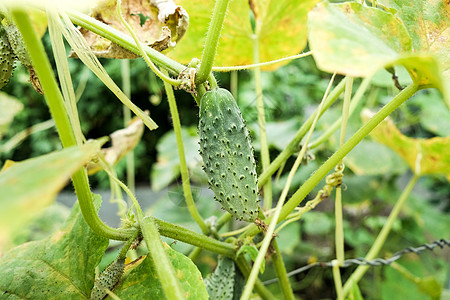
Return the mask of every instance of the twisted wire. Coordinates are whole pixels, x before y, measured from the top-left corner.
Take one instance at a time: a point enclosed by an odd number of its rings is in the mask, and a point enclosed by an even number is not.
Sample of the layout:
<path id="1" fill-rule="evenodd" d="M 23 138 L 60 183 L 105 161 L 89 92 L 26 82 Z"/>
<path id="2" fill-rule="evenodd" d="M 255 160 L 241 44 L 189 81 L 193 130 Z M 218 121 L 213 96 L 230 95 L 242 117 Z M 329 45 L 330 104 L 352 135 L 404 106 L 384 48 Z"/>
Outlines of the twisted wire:
<path id="1" fill-rule="evenodd" d="M 377 258 L 371 260 L 367 260 L 363 258 L 357 258 L 344 260 L 341 266 L 343 268 L 349 267 L 355 265 L 363 265 L 374 266 L 389 265 L 393 262 L 397 260 L 405 254 L 409 253 L 413 253 L 417 255 L 426 250 L 429 251 L 433 251 L 434 248 L 438 247 L 442 250 L 445 246 L 450 247 L 450 241 L 445 239 L 440 239 L 429 244 L 425 243 L 417 247 L 408 247 L 402 250 L 397 252 L 391 257 L 387 259 Z M 307 265 L 287 273 L 287 276 L 290 277 L 308 270 L 315 267 L 319 267 L 319 266 L 323 268 L 332 267 L 334 263 L 330 261 L 331 262 L 318 262 L 311 264 Z M 279 278 L 275 278 L 263 282 L 264 285 L 268 285 L 277 282 Z"/>

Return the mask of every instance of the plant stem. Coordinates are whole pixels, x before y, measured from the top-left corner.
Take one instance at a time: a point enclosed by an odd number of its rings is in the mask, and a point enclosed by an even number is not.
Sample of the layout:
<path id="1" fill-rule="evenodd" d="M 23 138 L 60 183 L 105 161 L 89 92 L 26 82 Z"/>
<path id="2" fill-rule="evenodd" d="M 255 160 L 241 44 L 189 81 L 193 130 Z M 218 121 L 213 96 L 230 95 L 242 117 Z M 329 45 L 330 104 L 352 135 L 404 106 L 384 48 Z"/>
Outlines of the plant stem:
<path id="1" fill-rule="evenodd" d="M 315 117 L 317 113 L 318 109 L 303 123 L 303 124 L 294 137 L 288 145 L 272 162 L 268 168 L 259 176 L 258 181 L 259 185 L 264 185 L 271 177 L 276 171 L 291 155 L 299 150 L 299 146 L 301 141 L 311 126 Z M 323 109 L 321 114 L 327 110 L 337 99 L 344 90 L 345 84 L 345 80 L 342 80 L 331 92 L 327 98 L 324 104 Z"/>
<path id="2" fill-rule="evenodd" d="M 313 149 L 316 148 L 324 142 L 329 139 L 330 136 L 338 129 L 342 122 L 342 115 L 319 137 L 309 144 L 309 149 Z M 351 116 L 355 110 L 363 96 L 369 85 L 373 76 L 365 77 L 358 89 L 353 98 L 351 102 L 349 116 Z"/>
<path id="3" fill-rule="evenodd" d="M 167 255 L 163 245 L 157 228 L 152 217 L 145 217 L 140 222 L 142 233 L 148 249 L 154 263 L 153 266 L 156 270 L 158 278 L 167 299 L 186 299 L 185 294 L 177 277 L 174 268 Z"/>
<path id="4" fill-rule="evenodd" d="M 310 52 L 303 53 L 274 60 L 266 62 L 260 63 L 256 63 L 248 65 L 235 66 L 221 67 L 212 67 L 212 71 L 219 72 L 229 72 L 233 71 L 246 70 L 254 68 L 258 68 L 272 65 L 286 61 L 290 61 L 295 59 L 302 58 L 307 56 L 312 55 L 312 51 L 308 51 Z"/>
<path id="5" fill-rule="evenodd" d="M 33 65 L 45 94 L 45 99 L 55 122 L 57 130 L 64 148 L 77 145 L 76 139 L 69 120 L 62 95 L 59 89 L 44 49 L 39 39 L 35 33 L 28 15 L 25 11 L 15 9 L 10 12 L 15 23 L 22 35 L 27 48 L 34 50 L 29 52 Z M 136 231 L 133 229 L 116 229 L 108 226 L 102 222 L 98 216 L 94 206 L 91 192 L 89 187 L 88 178 L 84 168 L 79 170 L 72 175 L 72 179 L 78 199 L 81 211 L 85 220 L 92 230 L 99 235 L 110 239 L 121 240 L 126 240 Z"/>
<path id="6" fill-rule="evenodd" d="M 416 173 L 411 179 L 408 184 L 403 191 L 392 210 L 387 220 L 371 248 L 364 259 L 371 260 L 375 258 L 378 254 L 385 242 L 394 222 L 398 216 L 399 213 L 411 192 L 419 177 Z M 353 284 L 357 284 L 366 272 L 369 266 L 358 266 L 358 267 L 349 278 L 346 282 L 344 286 L 344 297 L 348 294 Z"/>
<path id="7" fill-rule="evenodd" d="M 234 245 L 216 240 L 207 236 L 191 231 L 183 227 L 160 220 L 156 219 L 155 218 L 155 222 L 158 228 L 161 235 L 181 241 L 225 256 L 232 258 L 234 258 L 237 247 Z"/>
<path id="8" fill-rule="evenodd" d="M 260 141 L 262 169 L 264 172 L 268 168 L 270 164 L 270 159 L 266 131 L 266 125 L 264 105 L 263 98 L 263 92 L 261 82 L 261 71 L 259 67 L 257 67 L 253 70 L 254 76 L 256 97 L 257 105 L 258 123 L 260 135 Z M 263 206 L 264 210 L 268 210 L 272 208 L 272 184 L 269 179 L 263 186 L 263 191 L 264 197 Z M 253 58 L 255 63 L 259 63 L 259 40 L 257 35 L 253 35 Z"/>
<path id="9" fill-rule="evenodd" d="M 333 273 L 333 277 L 336 289 L 337 296 L 337 300 L 344 300 L 343 296 L 342 287 L 342 283 L 340 271 L 340 263 L 336 260 L 332 261 L 334 262 L 332 269 Z"/>
<path id="10" fill-rule="evenodd" d="M 186 161 L 184 147 L 181 132 L 181 125 L 178 111 L 172 86 L 168 83 L 164 81 L 164 85 L 170 109 L 177 145 L 180 163 L 180 169 L 182 181 L 182 185 L 184 194 L 188 209 L 192 217 L 198 225 L 204 234 L 208 234 L 208 228 L 204 222 L 197 209 L 191 192 L 189 175 Z"/>
<path id="11" fill-rule="evenodd" d="M 134 150 L 131 150 L 126 156 L 126 171 L 127 185 L 134 194 L 135 191 L 135 169 Z M 121 62 L 122 84 L 122 89 L 125 95 L 131 100 L 131 86 L 130 65 L 130 61 L 127 59 L 123 59 Z M 131 110 L 127 106 L 123 105 L 123 112 L 124 126 L 127 126 L 131 119 Z"/>
<path id="12" fill-rule="evenodd" d="M 275 250 L 275 252 L 272 256 L 272 258 L 279 282 L 285 299 L 292 300 L 296 299 L 295 298 L 289 280 L 279 247 L 276 239 L 273 239 L 272 244 Z"/>
<path id="13" fill-rule="evenodd" d="M 261 297 L 262 299 L 271 300 L 276 299 L 276 298 L 262 283 L 259 279 L 256 282 L 254 287 L 256 291 Z M 237 266 L 238 266 L 242 273 L 247 279 L 250 273 L 250 268 L 248 264 L 245 260 L 243 256 L 239 256 L 235 261 Z"/>
<path id="14" fill-rule="evenodd" d="M 306 182 L 296 191 L 283 207 L 279 220 L 279 222 L 285 219 L 303 200 L 312 189 L 326 176 L 328 172 L 332 170 L 337 164 L 341 160 L 366 136 L 391 113 L 399 106 L 413 95 L 419 88 L 418 84 L 414 83 L 403 90 L 381 109 L 364 125 L 336 152 L 310 176 Z M 253 235 L 259 232 L 259 229 L 254 225 L 243 235 Z M 265 222 L 270 222 L 271 218 L 270 218 Z"/>
<path id="15" fill-rule="evenodd" d="M 204 47 L 202 55 L 201 62 L 198 72 L 196 75 L 196 84 L 198 85 L 206 81 L 211 71 L 217 49 L 218 43 L 227 9 L 230 0 L 216 0 L 211 22 L 210 22 Z"/>
<path id="16" fill-rule="evenodd" d="M 93 32 L 115 43 L 128 50 L 140 55 L 140 51 L 133 38 L 95 19 L 75 10 L 66 10 L 66 11 L 73 23 Z M 145 45 L 141 45 L 143 49 L 153 62 L 167 70 L 172 74 L 178 75 L 181 72 L 187 67 L 169 58 L 163 54 Z"/>

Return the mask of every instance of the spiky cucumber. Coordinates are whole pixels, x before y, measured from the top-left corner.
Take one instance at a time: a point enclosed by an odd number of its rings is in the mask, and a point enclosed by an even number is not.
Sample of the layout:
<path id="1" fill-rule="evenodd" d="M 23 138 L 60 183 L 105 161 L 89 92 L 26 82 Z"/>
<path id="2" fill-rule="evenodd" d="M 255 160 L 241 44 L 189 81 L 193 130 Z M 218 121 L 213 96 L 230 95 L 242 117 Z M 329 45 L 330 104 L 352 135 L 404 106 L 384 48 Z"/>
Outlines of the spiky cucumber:
<path id="1" fill-rule="evenodd" d="M 214 191 L 216 200 L 221 204 L 223 208 L 237 219 L 252 222 L 258 217 L 258 194 L 256 166 L 249 135 L 240 111 L 232 95 L 227 90 L 220 88 L 214 88 L 203 95 L 200 104 L 199 129 L 200 141 L 200 153 L 203 159 L 205 171 L 207 175 L 210 188 Z"/>
<path id="2" fill-rule="evenodd" d="M 14 64 L 16 57 L 13 51 L 9 42 L 5 28 L 0 23 L 0 89 L 4 87 L 9 81 L 12 74 L 14 68 Z"/>

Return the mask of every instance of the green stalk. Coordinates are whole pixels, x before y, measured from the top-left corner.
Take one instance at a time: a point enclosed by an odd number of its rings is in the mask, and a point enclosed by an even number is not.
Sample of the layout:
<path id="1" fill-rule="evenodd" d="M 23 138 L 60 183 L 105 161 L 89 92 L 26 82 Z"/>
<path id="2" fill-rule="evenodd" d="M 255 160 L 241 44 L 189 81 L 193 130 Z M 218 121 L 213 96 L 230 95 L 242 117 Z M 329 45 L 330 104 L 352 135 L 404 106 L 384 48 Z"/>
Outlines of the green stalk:
<path id="1" fill-rule="evenodd" d="M 78 25 L 103 37 L 115 43 L 128 50 L 140 55 L 139 49 L 132 37 L 125 34 L 95 19 L 75 10 L 66 10 L 67 13 L 74 24 Z M 171 73 L 177 75 L 185 69 L 185 66 L 169 58 L 163 54 L 143 44 L 142 48 L 154 63 L 162 67 Z"/>
<path id="2" fill-rule="evenodd" d="M 183 227 L 160 220 L 156 219 L 155 218 L 155 222 L 158 227 L 160 234 L 164 236 L 184 242 L 216 253 L 222 255 L 232 258 L 234 258 L 236 253 L 237 247 L 234 245 L 216 240 L 207 236 L 191 231 Z"/>
<path id="3" fill-rule="evenodd" d="M 174 268 L 167 255 L 163 245 L 157 228 L 152 217 L 145 217 L 140 222 L 142 233 L 148 249 L 154 263 L 152 268 L 155 268 L 164 293 L 167 299 L 185 299 L 185 293 L 176 275 Z"/>
<path id="4" fill-rule="evenodd" d="M 394 222 L 398 216 L 400 212 L 418 179 L 419 175 L 415 174 L 411 179 L 408 184 L 403 191 L 392 210 L 387 220 L 371 248 L 364 259 L 368 260 L 373 260 L 378 254 L 385 242 Z M 346 282 L 343 289 L 344 297 L 348 294 L 353 284 L 357 284 L 366 272 L 370 266 L 358 266 L 358 267 L 349 278 Z"/>
<path id="5" fill-rule="evenodd" d="M 270 159 L 266 131 L 266 124 L 264 107 L 263 96 L 263 92 L 261 84 L 261 71 L 259 67 L 254 69 L 255 90 L 257 105 L 258 123 L 260 135 L 260 143 L 261 153 L 262 169 L 263 171 L 267 170 L 270 164 Z M 268 210 L 272 208 L 272 184 L 269 179 L 263 186 L 263 192 L 264 196 L 263 207 L 264 210 Z M 253 54 L 255 63 L 259 63 L 259 40 L 257 36 L 253 34 Z"/>
<path id="6" fill-rule="evenodd" d="M 259 294 L 259 295 L 262 299 L 271 300 L 276 299 L 276 298 L 262 283 L 259 279 L 255 282 L 254 290 Z M 248 277 L 251 269 L 247 262 L 245 260 L 243 256 L 238 256 L 240 257 L 235 260 L 237 266 L 238 266 L 242 273 L 247 279 Z"/>
<path id="7" fill-rule="evenodd" d="M 273 239 L 272 244 L 275 250 L 275 252 L 272 256 L 272 258 L 279 282 L 285 299 L 289 300 L 293 300 L 296 298 L 295 297 L 292 290 L 286 270 L 282 257 L 280 250 L 278 246 L 277 239 Z"/>
<path id="8" fill-rule="evenodd" d="M 45 99 L 55 122 L 57 130 L 64 148 L 77 145 L 76 139 L 69 120 L 62 95 L 59 89 L 44 49 L 39 39 L 35 33 L 27 13 L 23 11 L 14 9 L 11 12 L 12 17 L 22 35 L 27 48 L 34 50 L 29 52 L 33 65 L 45 94 Z M 72 179 L 78 199 L 81 211 L 85 220 L 92 230 L 99 235 L 110 239 L 121 240 L 126 240 L 136 231 L 133 229 L 116 229 L 108 226 L 102 222 L 98 216 L 94 206 L 91 192 L 89 187 L 88 178 L 85 169 L 81 169 L 73 174 Z"/>
<path id="9" fill-rule="evenodd" d="M 216 0 L 211 22 L 209 26 L 206 39 L 205 44 L 202 55 L 201 62 L 195 81 L 197 85 L 201 84 L 207 80 L 211 71 L 217 49 L 218 43 L 227 9 L 230 0 Z"/>
<path id="10" fill-rule="evenodd" d="M 332 269 L 334 282 L 335 284 L 337 296 L 337 300 L 344 300 L 343 295 L 342 287 L 342 283 L 340 271 L 340 266 L 339 268 L 340 263 L 336 260 L 332 261 L 334 262 Z"/>
<path id="11" fill-rule="evenodd" d="M 335 214 L 335 240 L 336 256 L 339 266 L 342 265 L 345 258 L 344 249 L 344 234 L 343 225 L 342 202 L 342 190 L 340 185 L 336 187 Z M 341 148 L 345 141 L 345 134 L 348 121 L 350 104 L 353 82 L 353 78 L 349 76 L 346 79 L 346 86 L 345 90 L 342 116 L 342 120 L 340 138 L 340 146 Z M 343 172 L 344 166 L 342 160 L 341 161 L 336 168 L 334 172 Z M 342 290 L 342 285 L 338 287 Z M 338 282 L 341 282 L 340 277 Z"/>
<path id="12" fill-rule="evenodd" d="M 177 144 L 180 162 L 180 169 L 182 181 L 183 190 L 188 209 L 192 217 L 201 229 L 204 234 L 208 233 L 208 228 L 204 222 L 197 209 L 192 195 L 188 170 L 185 155 L 184 147 L 181 132 L 181 125 L 177 107 L 174 94 L 172 86 L 168 83 L 164 81 L 164 85 L 166 92 L 170 109 Z M 168 72 L 163 71 L 164 74 Z"/>
<path id="13" fill-rule="evenodd" d="M 307 195 L 337 164 L 341 160 L 379 124 L 400 105 L 407 100 L 419 90 L 418 84 L 414 83 L 403 90 L 381 109 L 364 125 L 336 152 L 310 176 L 306 182 L 296 191 L 284 206 L 281 212 L 278 222 L 280 222 L 286 218 L 302 201 Z M 254 235 L 258 233 L 259 229 L 254 225 L 243 235 Z M 270 222 L 271 218 L 269 218 L 266 223 Z"/>
<path id="14" fill-rule="evenodd" d="M 301 141 L 311 126 L 315 117 L 317 113 L 318 109 L 303 123 L 303 124 L 294 137 L 288 145 L 272 162 L 268 168 L 259 176 L 258 181 L 259 185 L 264 185 L 278 169 L 282 164 L 284 164 L 291 155 L 299 150 L 299 146 Z M 336 101 L 339 96 L 344 90 L 345 84 L 345 80 L 342 80 L 331 92 L 324 103 L 323 108 L 321 114 L 322 114 Z"/>
<path id="15" fill-rule="evenodd" d="M 309 149 L 313 149 L 316 148 L 327 140 L 328 140 L 331 135 L 338 129 L 342 122 L 342 115 L 319 137 L 309 144 Z M 373 76 L 365 77 L 355 94 L 351 102 L 349 116 L 351 116 L 355 110 L 363 96 L 369 85 Z"/>
<path id="16" fill-rule="evenodd" d="M 122 89 L 125 95 L 131 100 L 131 90 L 130 61 L 127 59 L 123 59 L 121 62 L 122 84 Z M 129 154 L 126 155 L 126 169 L 127 185 L 134 194 L 135 191 L 135 167 L 134 154 L 134 150 L 131 150 Z M 124 126 L 127 126 L 131 119 L 131 111 L 128 107 L 124 105 L 123 108 L 123 112 Z"/>

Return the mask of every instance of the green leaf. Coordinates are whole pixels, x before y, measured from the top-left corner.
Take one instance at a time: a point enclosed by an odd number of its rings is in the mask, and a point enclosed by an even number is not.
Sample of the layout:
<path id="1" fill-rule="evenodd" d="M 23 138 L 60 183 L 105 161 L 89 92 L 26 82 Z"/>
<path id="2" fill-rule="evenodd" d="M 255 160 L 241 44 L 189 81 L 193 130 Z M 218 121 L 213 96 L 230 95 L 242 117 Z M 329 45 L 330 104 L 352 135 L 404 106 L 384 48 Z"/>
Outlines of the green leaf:
<path id="1" fill-rule="evenodd" d="M 121 281 L 114 291 L 115 294 L 122 299 L 164 299 L 164 292 L 155 272 L 153 266 L 150 256 L 148 256 L 138 265 L 132 268 L 128 272 L 126 267 L 126 272 Z M 201 274 L 194 263 L 188 258 L 182 254 L 173 250 L 166 244 L 165 245 L 167 254 L 172 263 L 181 285 L 186 293 L 188 299 L 208 299 L 208 294 L 204 283 Z"/>
<path id="2" fill-rule="evenodd" d="M 13 120 L 16 115 L 23 110 L 23 105 L 18 99 L 3 92 L 0 92 L 0 141 L 3 135 L 7 132 L 10 124 Z"/>
<path id="3" fill-rule="evenodd" d="M 217 266 L 213 273 L 209 275 L 205 278 L 205 283 L 208 294 L 210 299 L 227 300 L 233 299 L 236 271 L 234 261 L 229 258 L 221 256 L 219 257 Z"/>
<path id="4" fill-rule="evenodd" d="M 350 300 L 361 300 L 365 299 L 363 298 L 357 283 L 354 282 L 350 291 L 350 294 L 347 299 Z"/>
<path id="5" fill-rule="evenodd" d="M 175 133 L 172 131 L 163 136 L 160 140 L 157 146 L 157 152 L 158 152 L 156 165 L 152 169 L 151 173 L 152 189 L 158 191 L 166 187 L 175 179 L 180 175 L 180 163 L 179 159 Z M 200 168 L 202 160 L 199 154 L 198 136 L 191 134 L 190 130 L 186 128 L 182 128 L 181 133 L 183 141 L 185 153 L 186 161 L 188 165 L 188 169 L 192 170 Z"/>
<path id="6" fill-rule="evenodd" d="M 95 277 L 94 271 L 109 243 L 108 239 L 98 236 L 92 231 L 83 218 L 77 202 L 73 208 L 70 216 L 67 220 L 65 226 L 50 237 L 40 241 L 27 243 L 12 249 L 0 259 L 0 268 L 2 274 L 0 278 L 0 295 L 9 295 L 13 298 L 30 299 L 51 299 L 56 296 L 61 299 L 88 299 Z M 101 201 L 100 196 L 94 194 L 94 204 L 99 208 Z"/>
<path id="7" fill-rule="evenodd" d="M 401 53 L 407 53 L 411 51 L 411 41 L 407 31 L 400 19 L 391 14 L 372 7 L 365 7 L 358 3 L 330 4 L 326 1 L 321 3 L 309 13 L 308 23 L 309 33 L 309 44 L 316 62 L 320 69 L 329 72 L 336 72 L 357 77 L 367 76 L 386 64 L 399 58 Z"/>
<path id="8" fill-rule="evenodd" d="M 256 247 L 252 245 L 245 245 L 241 247 L 240 247 L 236 255 L 236 257 L 237 257 L 242 254 L 248 254 L 251 259 L 251 260 L 255 261 L 258 255 L 258 251 Z M 262 263 L 260 269 L 260 273 L 264 273 L 265 267 L 265 258 Z"/>
<path id="9" fill-rule="evenodd" d="M 92 142 L 79 147 L 72 147 L 35 158 L 30 159 L 17 163 L 10 167 L 0 174 L 0 250 L 8 241 L 9 235 L 26 222 L 40 210 L 52 202 L 55 198 L 57 194 L 67 183 L 71 175 L 90 160 L 92 156 L 99 150 L 100 146 L 99 142 Z"/>
<path id="10" fill-rule="evenodd" d="M 223 28 L 214 66 L 226 66 L 245 65 L 254 63 L 253 49 L 254 37 L 259 39 L 260 61 L 264 62 L 300 53 L 306 47 L 307 32 L 306 27 L 307 13 L 319 0 L 294 0 L 262 1 L 232 0 L 229 5 Z M 177 2 L 189 13 L 190 23 L 186 35 L 169 55 L 184 63 L 188 63 L 194 57 L 200 58 L 203 50 L 207 29 L 213 9 L 214 1 L 204 0 L 182 0 Z M 260 26 L 259 33 L 254 34 L 250 21 L 251 8 L 258 28 Z M 272 70 L 281 65 L 277 64 L 265 69 Z"/>
<path id="11" fill-rule="evenodd" d="M 401 158 L 396 153 L 386 146 L 373 141 L 363 141 L 354 148 L 350 154 L 345 158 L 345 163 L 356 175 L 379 175 L 396 173 L 394 174 L 402 174 L 407 170 L 407 166 Z"/>

